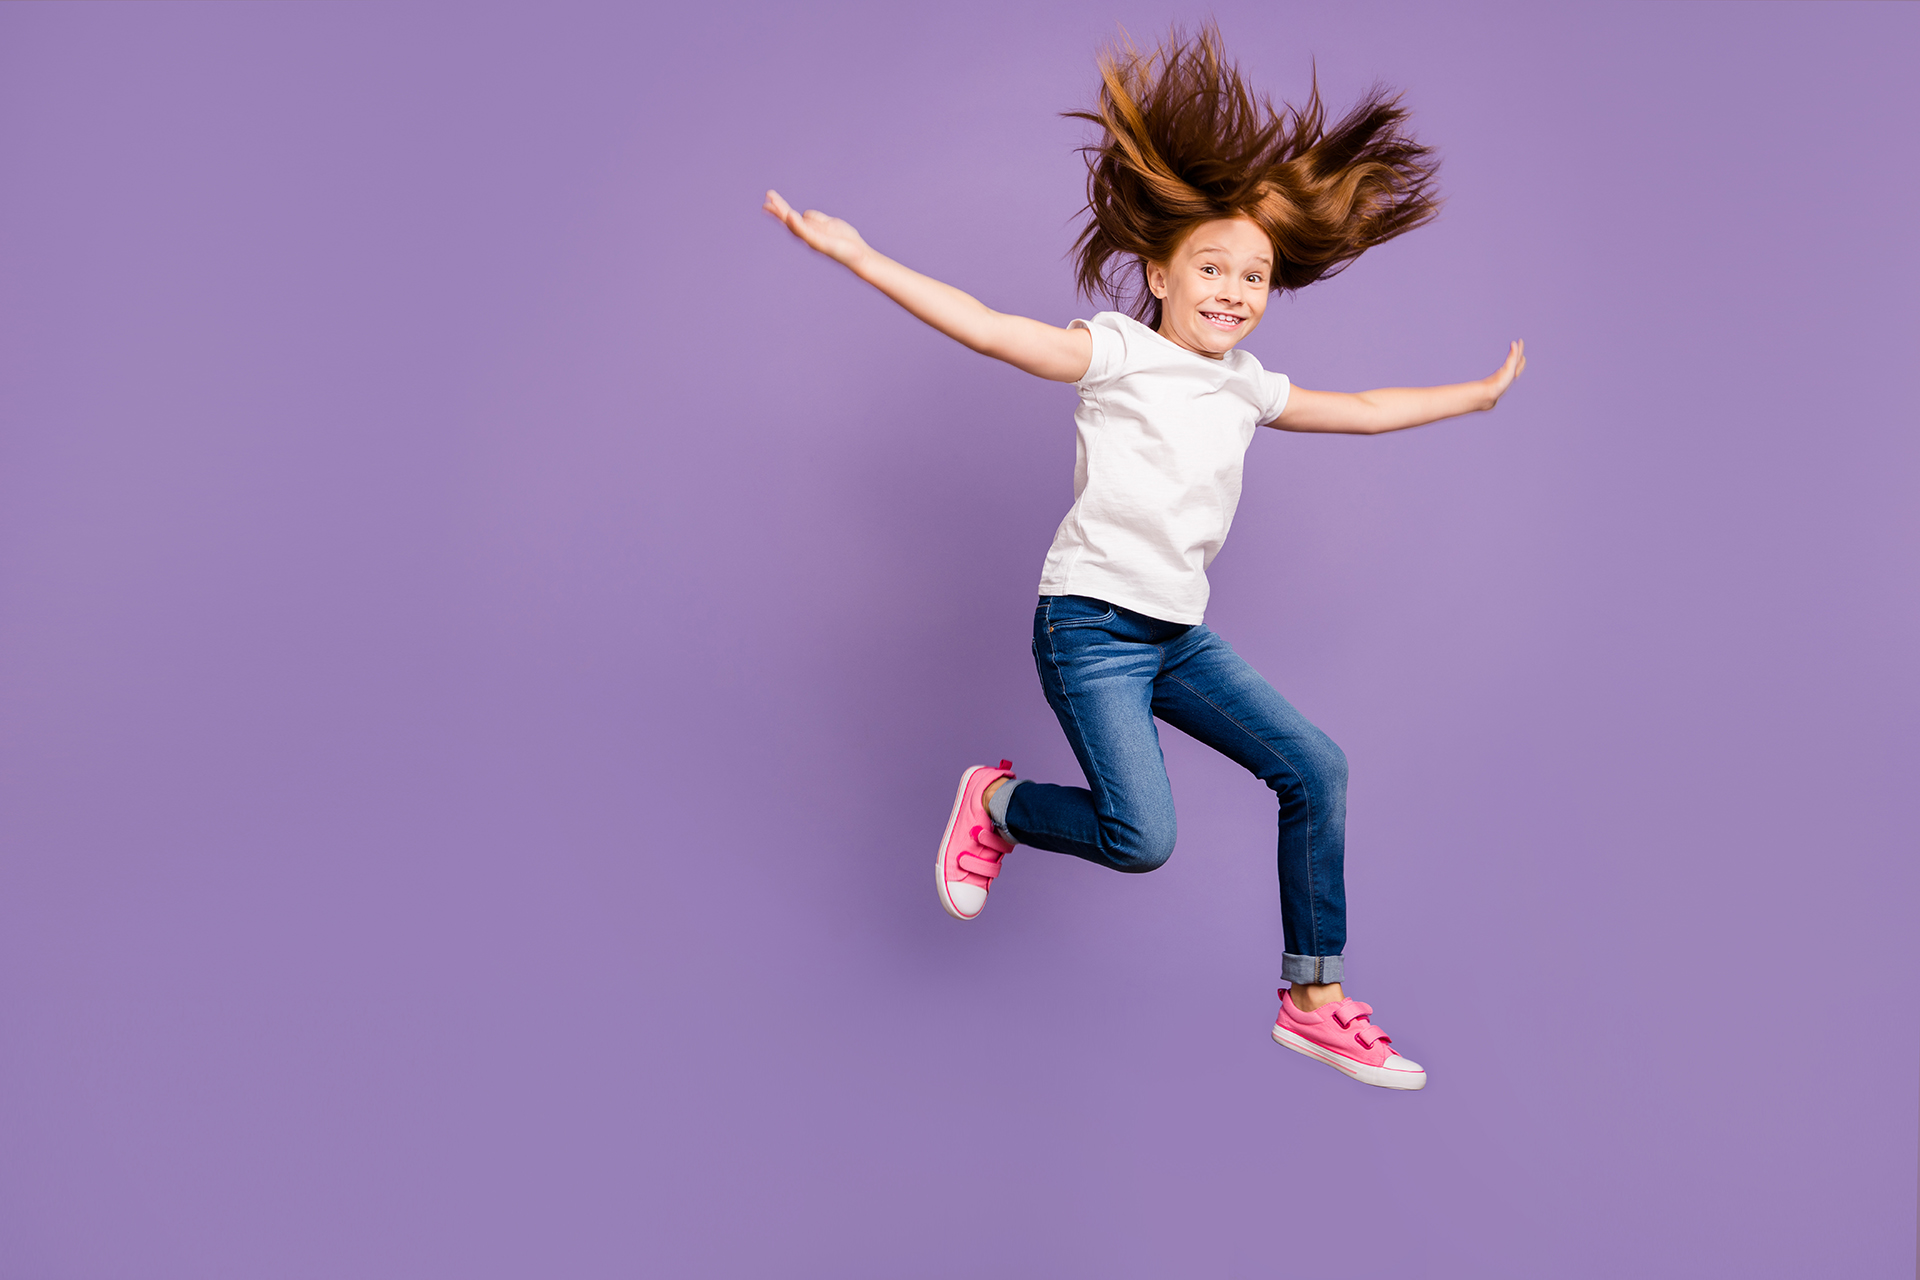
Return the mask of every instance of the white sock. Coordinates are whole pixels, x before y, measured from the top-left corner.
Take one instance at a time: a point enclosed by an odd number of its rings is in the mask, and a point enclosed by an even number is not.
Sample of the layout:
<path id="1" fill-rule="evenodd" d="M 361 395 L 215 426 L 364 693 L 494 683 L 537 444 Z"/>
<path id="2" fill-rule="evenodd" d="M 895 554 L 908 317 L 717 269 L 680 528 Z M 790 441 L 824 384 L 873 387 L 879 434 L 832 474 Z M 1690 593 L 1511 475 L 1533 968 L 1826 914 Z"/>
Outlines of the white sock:
<path id="1" fill-rule="evenodd" d="M 986 812 L 997 834 L 1010 843 L 1017 843 L 1006 827 L 1006 816 L 1013 791 L 1025 780 L 1011 779 L 999 786 L 989 797 L 985 806 Z"/>

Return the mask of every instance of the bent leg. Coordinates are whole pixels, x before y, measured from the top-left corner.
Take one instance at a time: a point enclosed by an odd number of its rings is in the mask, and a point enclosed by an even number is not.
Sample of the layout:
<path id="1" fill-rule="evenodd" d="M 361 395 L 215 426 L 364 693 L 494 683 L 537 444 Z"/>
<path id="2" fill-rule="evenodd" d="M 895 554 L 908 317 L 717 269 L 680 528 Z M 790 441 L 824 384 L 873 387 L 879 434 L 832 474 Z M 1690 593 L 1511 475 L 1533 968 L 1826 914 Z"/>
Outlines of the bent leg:
<path id="1" fill-rule="evenodd" d="M 1340 748 L 1296 709 L 1216 634 L 1198 626 L 1169 650 L 1151 705 L 1155 715 L 1249 769 L 1273 790 L 1278 802 L 1278 866 L 1286 953 L 1283 975 L 1289 982 L 1330 983 L 1342 981 L 1346 922 L 1344 872 L 1347 760 Z"/>
<path id="2" fill-rule="evenodd" d="M 1036 613 L 1034 653 L 1042 685 L 1089 784 L 1086 788 L 1022 781 L 1012 793 L 1006 809 L 1006 827 L 1019 843 L 1073 855 L 1124 872 L 1156 870 L 1171 855 L 1176 833 L 1173 803 L 1152 711 L 1154 682 L 1160 666 L 1160 648 L 1140 633 L 1171 626 L 1077 597 L 1046 597 Z"/>

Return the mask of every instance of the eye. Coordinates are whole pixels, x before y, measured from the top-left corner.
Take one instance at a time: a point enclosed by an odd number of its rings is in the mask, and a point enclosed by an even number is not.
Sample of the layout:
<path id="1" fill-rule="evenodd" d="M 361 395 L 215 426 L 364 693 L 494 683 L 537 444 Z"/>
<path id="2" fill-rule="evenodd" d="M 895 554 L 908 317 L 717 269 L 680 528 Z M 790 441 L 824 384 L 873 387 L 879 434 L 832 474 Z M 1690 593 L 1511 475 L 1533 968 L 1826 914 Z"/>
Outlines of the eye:
<path id="1" fill-rule="evenodd" d="M 1247 278 L 1248 282 L 1252 284 L 1258 285 L 1263 283 L 1263 277 L 1258 273 L 1250 273 Z"/>
<path id="2" fill-rule="evenodd" d="M 1200 268 L 1204 273 L 1211 274 L 1217 274 L 1216 268 L 1211 265 L 1204 265 Z"/>

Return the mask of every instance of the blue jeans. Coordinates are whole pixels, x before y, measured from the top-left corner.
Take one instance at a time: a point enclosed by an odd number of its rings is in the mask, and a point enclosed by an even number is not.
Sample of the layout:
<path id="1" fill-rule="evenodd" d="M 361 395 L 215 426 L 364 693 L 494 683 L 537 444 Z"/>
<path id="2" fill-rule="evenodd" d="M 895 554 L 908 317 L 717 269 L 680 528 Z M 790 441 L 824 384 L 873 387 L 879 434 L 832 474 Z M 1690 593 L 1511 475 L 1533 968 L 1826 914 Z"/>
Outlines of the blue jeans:
<path id="1" fill-rule="evenodd" d="M 1175 808 L 1154 721 L 1158 718 L 1241 764 L 1273 789 L 1278 801 L 1278 867 L 1285 948 L 1282 977 L 1291 982 L 1341 982 L 1345 936 L 1344 839 L 1347 763 L 1343 752 L 1207 627 L 1164 622 L 1089 597 L 1041 597 L 1034 624 L 1034 654 L 1044 690 L 1089 783 L 1087 788 L 1022 781 L 1009 795 L 1004 821 L 1018 843 L 1080 857 L 1124 872 L 1149 872 L 1164 864 L 1175 848 Z"/>

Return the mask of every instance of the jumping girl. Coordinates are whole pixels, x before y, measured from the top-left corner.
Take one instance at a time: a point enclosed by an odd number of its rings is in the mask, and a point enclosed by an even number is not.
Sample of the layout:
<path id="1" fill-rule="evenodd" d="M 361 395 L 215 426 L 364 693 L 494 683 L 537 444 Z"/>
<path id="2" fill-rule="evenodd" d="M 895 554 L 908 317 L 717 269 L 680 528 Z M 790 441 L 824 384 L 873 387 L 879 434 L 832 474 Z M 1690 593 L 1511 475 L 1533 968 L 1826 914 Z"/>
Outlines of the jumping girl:
<path id="1" fill-rule="evenodd" d="M 1343 993 L 1345 754 L 1202 622 L 1210 590 L 1205 571 L 1225 540 L 1240 494 L 1244 453 L 1260 424 L 1289 431 L 1377 434 L 1493 408 L 1526 364 L 1517 340 L 1499 370 L 1480 382 L 1335 394 L 1294 386 L 1237 347 L 1259 324 L 1272 296 L 1335 274 L 1366 251 L 1434 217 L 1433 155 L 1404 132 L 1405 112 L 1379 88 L 1328 129 L 1316 85 L 1299 110 L 1253 97 L 1210 26 L 1189 42 L 1176 34 L 1152 54 L 1127 49 L 1102 57 L 1098 111 L 1069 113 L 1101 127 L 1101 140 L 1088 148 L 1088 219 L 1075 247 L 1081 291 L 1125 307 L 1060 327 L 1001 312 L 875 252 L 845 220 L 794 208 L 770 190 L 764 206 L 807 245 L 844 265 L 924 322 L 976 351 L 1079 390 L 1074 498 L 1045 559 L 1033 629 L 1039 680 L 1085 775 L 1086 788 L 1015 779 L 1009 761 L 966 769 L 938 850 L 935 879 L 943 907 L 960 920 L 975 919 L 1016 843 L 1072 855 L 1124 872 L 1153 871 L 1174 849 L 1175 817 L 1155 717 L 1225 754 L 1264 781 L 1278 797 L 1278 866 L 1285 949 L 1275 1040 L 1373 1086 L 1419 1090 L 1426 1074 L 1373 1025 L 1370 1008 Z"/>

